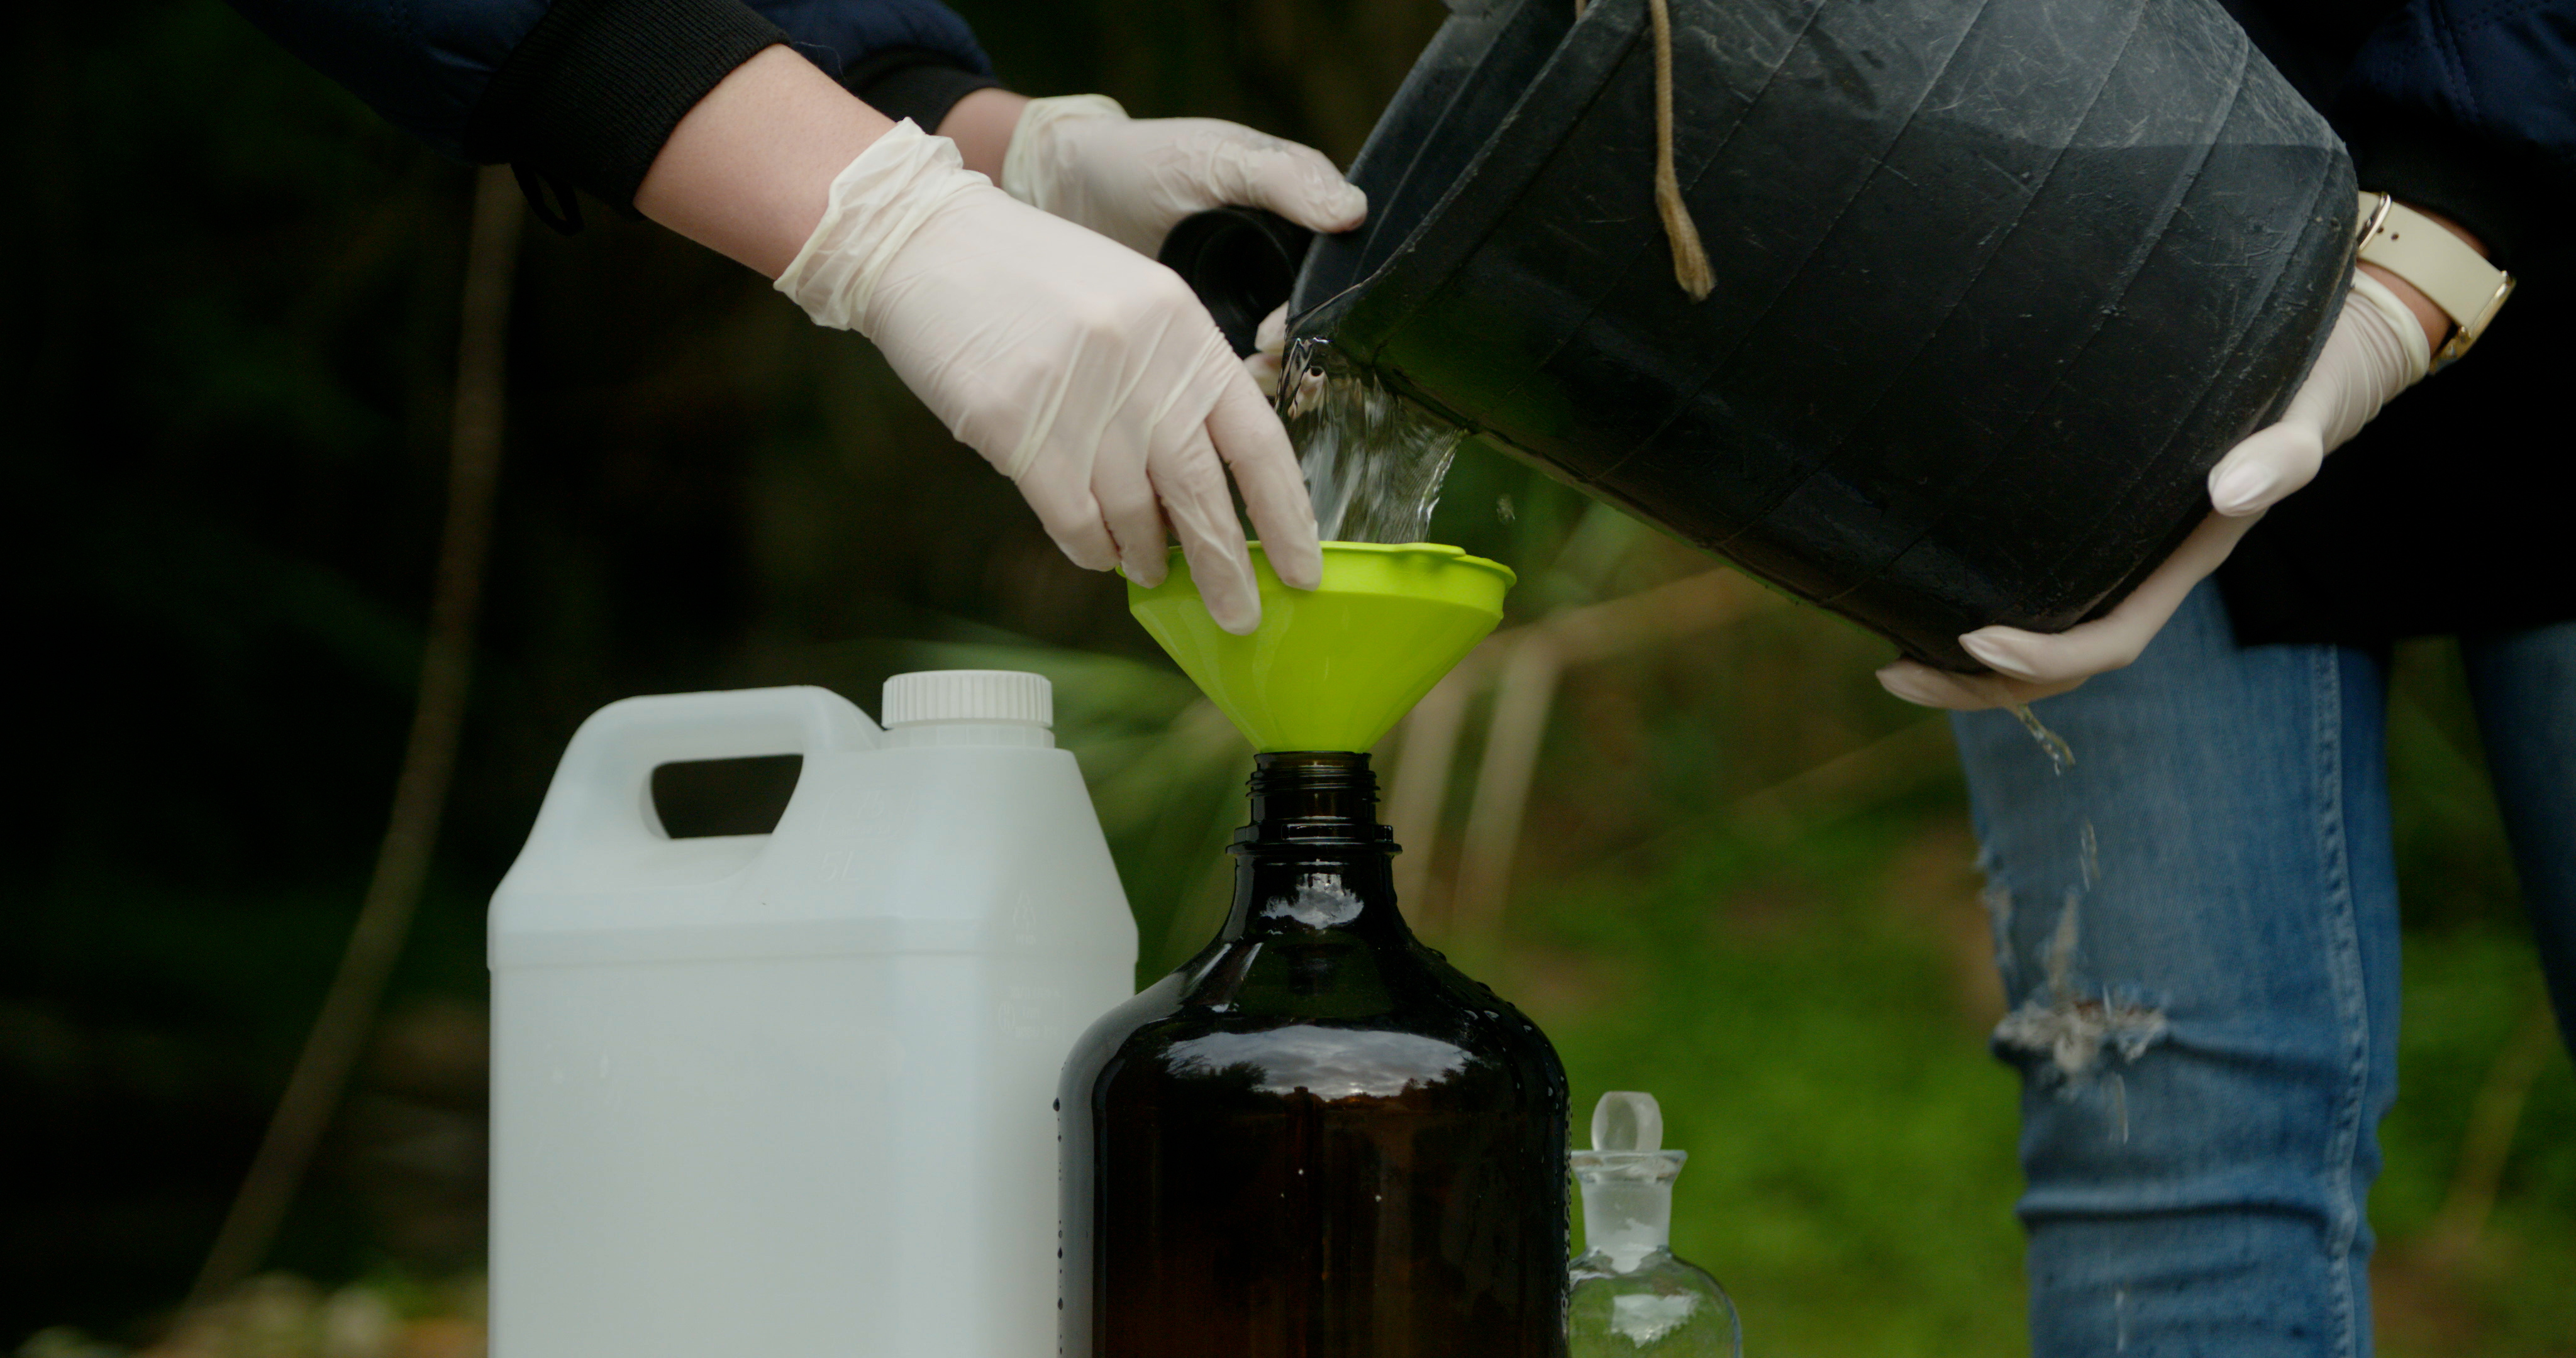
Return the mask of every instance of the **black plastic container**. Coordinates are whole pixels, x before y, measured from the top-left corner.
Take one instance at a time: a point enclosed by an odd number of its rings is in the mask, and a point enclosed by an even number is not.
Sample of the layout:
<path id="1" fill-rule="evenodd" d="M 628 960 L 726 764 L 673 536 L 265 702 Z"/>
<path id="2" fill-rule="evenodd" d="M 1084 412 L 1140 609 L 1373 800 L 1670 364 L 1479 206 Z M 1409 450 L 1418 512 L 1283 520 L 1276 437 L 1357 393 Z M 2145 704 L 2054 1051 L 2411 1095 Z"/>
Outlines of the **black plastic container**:
<path id="1" fill-rule="evenodd" d="M 1375 782 L 1362 753 L 1260 754 L 1248 826 L 1238 833 L 1234 905 L 1218 937 L 1195 958 L 1095 1024 L 1069 1055 L 1059 1101 L 1063 1176 L 1062 1358 L 1564 1358 L 1568 1222 L 1566 1077 L 1551 1045 L 1529 1020 L 1413 938 L 1397 911 L 1388 863 L 1396 847 L 1375 816 Z"/>
<path id="2" fill-rule="evenodd" d="M 1911 656 L 1954 670 L 1981 670 L 1954 638 L 1990 622 L 2054 632 L 2109 609 L 2206 514 L 2205 471 L 2237 440 L 2277 415 L 2322 343 L 2349 273 L 2355 191 L 2341 143 L 2212 0 L 1672 0 L 1676 169 L 1718 280 L 1705 302 L 1680 291 L 1654 204 L 1654 49 L 1643 0 L 1532 1 L 1455 4 L 1350 171 L 1373 205 L 1363 229 L 1320 239 L 1306 257 L 1291 303 L 1294 340 L 1326 342 L 1403 393 L 1580 486 L 1893 638 Z"/>

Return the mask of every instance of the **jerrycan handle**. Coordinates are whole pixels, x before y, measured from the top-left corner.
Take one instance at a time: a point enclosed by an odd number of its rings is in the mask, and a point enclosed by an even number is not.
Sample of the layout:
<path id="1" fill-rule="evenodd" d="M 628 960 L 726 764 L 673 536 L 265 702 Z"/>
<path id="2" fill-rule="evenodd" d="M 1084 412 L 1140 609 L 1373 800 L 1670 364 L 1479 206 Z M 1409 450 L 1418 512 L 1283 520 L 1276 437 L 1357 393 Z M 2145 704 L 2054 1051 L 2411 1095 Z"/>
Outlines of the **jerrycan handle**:
<path id="1" fill-rule="evenodd" d="M 613 702 L 589 717 L 575 733 L 550 785 L 529 839 L 531 852 L 541 845 L 562 849 L 641 849 L 669 838 L 652 803 L 650 780 L 653 769 L 665 763 L 868 749 L 878 744 L 879 729 L 859 708 L 830 690 L 814 686 L 779 687 L 636 697 Z"/>

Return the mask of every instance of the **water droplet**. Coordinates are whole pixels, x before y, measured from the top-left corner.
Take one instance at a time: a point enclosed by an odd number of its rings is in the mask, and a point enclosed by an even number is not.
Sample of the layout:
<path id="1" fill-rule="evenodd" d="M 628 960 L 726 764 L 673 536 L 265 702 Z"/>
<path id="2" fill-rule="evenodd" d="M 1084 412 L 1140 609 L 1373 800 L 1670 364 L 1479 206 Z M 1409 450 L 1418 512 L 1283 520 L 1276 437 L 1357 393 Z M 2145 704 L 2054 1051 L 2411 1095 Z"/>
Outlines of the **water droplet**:
<path id="1" fill-rule="evenodd" d="M 2007 708 L 2030 734 L 2050 760 L 2054 772 L 2061 775 L 2075 764 L 2075 757 L 2071 748 L 2064 740 L 2039 721 L 2027 704 L 2012 703 Z"/>

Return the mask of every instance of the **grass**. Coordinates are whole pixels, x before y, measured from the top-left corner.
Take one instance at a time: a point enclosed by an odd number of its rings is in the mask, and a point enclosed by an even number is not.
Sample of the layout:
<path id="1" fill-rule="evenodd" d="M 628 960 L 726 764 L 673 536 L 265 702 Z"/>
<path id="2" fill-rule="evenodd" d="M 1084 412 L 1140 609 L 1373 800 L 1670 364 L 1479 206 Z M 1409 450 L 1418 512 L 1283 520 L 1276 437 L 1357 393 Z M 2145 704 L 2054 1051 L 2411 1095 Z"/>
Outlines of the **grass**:
<path id="1" fill-rule="evenodd" d="M 1712 838 L 1651 879 L 1542 886 L 1515 907 L 1524 923 L 1512 944 L 1479 961 L 1524 1001 L 1557 1042 L 1574 1089 L 1578 1141 L 1592 1101 L 1609 1088 L 1653 1091 L 1665 1109 L 1668 1142 L 1692 1153 L 1676 1193 L 1675 1248 L 1727 1283 L 1744 1315 L 1749 1353 L 1943 1355 L 2016 1352 L 2023 1304 L 2017 1231 L 2008 1210 L 2017 1186 L 2013 1076 L 1983 1053 L 1982 1032 L 1995 1001 L 1958 963 L 1962 924 L 1979 935 L 1966 839 L 1935 809 L 1908 808 L 1859 817 L 1754 847 Z"/>

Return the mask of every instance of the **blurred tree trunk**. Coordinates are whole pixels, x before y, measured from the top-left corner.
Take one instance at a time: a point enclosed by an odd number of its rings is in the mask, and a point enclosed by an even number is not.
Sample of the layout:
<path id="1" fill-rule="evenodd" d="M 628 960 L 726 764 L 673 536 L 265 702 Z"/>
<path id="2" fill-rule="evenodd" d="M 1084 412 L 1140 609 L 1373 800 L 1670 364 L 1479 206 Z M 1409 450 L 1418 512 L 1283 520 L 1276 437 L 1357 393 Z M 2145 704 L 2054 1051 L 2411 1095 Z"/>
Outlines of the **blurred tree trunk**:
<path id="1" fill-rule="evenodd" d="M 370 1033 L 426 884 L 456 762 L 470 680 L 474 630 L 490 542 L 503 427 L 508 321 L 523 204 L 507 167 L 487 167 L 478 175 L 462 294 L 447 506 L 415 713 L 375 868 L 337 972 L 257 1154 L 192 1290 L 184 1316 L 223 1298 L 263 1264 Z"/>

